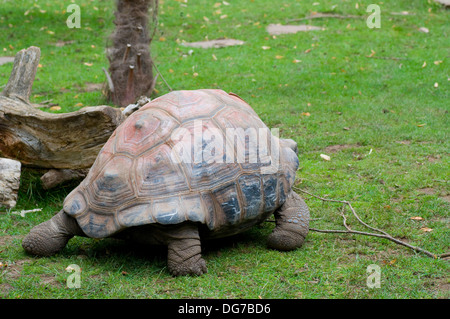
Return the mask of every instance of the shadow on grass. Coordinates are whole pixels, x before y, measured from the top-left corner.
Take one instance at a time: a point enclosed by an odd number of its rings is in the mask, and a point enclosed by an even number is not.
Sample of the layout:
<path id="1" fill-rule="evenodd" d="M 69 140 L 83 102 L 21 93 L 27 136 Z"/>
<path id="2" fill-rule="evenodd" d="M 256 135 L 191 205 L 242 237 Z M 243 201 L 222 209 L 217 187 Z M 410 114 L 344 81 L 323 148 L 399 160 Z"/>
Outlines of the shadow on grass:
<path id="1" fill-rule="evenodd" d="M 158 272 L 164 269 L 167 275 L 170 275 L 166 268 L 167 260 L 167 246 L 161 246 L 144 244 L 126 240 L 112 238 L 96 239 L 81 237 L 75 237 L 69 241 L 68 245 L 59 253 L 55 257 L 59 259 L 69 259 L 80 258 L 91 264 L 101 267 L 105 271 L 117 271 L 124 268 L 128 272 L 132 272 L 136 274 L 147 271 Z M 269 226 L 263 225 L 254 227 L 246 232 L 228 237 L 217 239 L 210 239 L 202 241 L 202 255 L 207 261 L 216 257 L 220 258 L 222 254 L 251 251 L 257 248 L 265 247 L 267 235 L 266 233 L 270 232 Z"/>

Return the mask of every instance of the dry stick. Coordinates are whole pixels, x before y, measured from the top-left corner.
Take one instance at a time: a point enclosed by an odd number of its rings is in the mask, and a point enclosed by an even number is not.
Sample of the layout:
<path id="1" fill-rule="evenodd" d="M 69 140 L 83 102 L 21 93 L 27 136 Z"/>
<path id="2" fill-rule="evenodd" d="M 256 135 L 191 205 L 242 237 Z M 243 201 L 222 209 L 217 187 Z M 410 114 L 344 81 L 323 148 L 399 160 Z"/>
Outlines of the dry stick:
<path id="1" fill-rule="evenodd" d="M 338 233 L 357 234 L 382 238 L 387 239 L 396 243 L 407 247 L 419 252 L 421 252 L 430 257 L 435 258 L 440 258 L 449 257 L 450 253 L 446 253 L 438 255 L 432 253 L 419 247 L 413 246 L 408 244 L 393 237 L 389 234 L 383 231 L 368 225 L 361 220 L 352 206 L 350 202 L 346 201 L 332 199 L 328 199 L 317 196 L 299 188 L 295 188 L 295 189 L 309 195 L 319 199 L 323 201 L 335 202 L 342 203 L 349 206 L 353 214 L 357 219 L 357 220 L 365 226 L 382 234 L 371 233 L 352 230 L 346 225 L 346 219 L 342 211 L 342 215 L 344 220 L 344 225 L 346 228 L 346 230 L 325 230 L 312 228 L 308 228 L 312 231 L 320 232 L 325 233 Z"/>
<path id="2" fill-rule="evenodd" d="M 364 16 L 348 15 L 331 14 L 323 13 L 316 13 L 318 14 L 308 16 L 303 18 L 291 19 L 287 19 L 288 22 L 292 22 L 299 21 L 315 19 L 324 18 L 328 18 L 347 19 L 360 19 L 364 18 Z"/>
<path id="3" fill-rule="evenodd" d="M 169 84 L 166 81 L 159 70 L 156 65 L 152 60 L 151 62 L 152 64 L 155 68 L 158 73 L 161 77 L 162 79 L 165 83 L 171 92 L 172 91 L 173 91 Z"/>

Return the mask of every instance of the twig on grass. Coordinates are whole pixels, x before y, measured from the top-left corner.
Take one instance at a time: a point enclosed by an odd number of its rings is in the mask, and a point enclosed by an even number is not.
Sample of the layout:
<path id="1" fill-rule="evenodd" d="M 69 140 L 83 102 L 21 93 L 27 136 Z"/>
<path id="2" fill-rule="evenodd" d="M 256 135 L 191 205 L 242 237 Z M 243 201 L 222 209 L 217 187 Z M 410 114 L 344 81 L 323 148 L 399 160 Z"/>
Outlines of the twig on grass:
<path id="1" fill-rule="evenodd" d="M 169 91 L 173 91 L 169 84 L 167 82 L 164 78 L 163 76 L 156 65 L 152 60 L 151 62 L 152 64 L 159 75 L 164 82 L 167 86 L 169 90 Z"/>
<path id="2" fill-rule="evenodd" d="M 356 234 L 370 236 L 387 239 L 398 244 L 409 248 L 433 258 L 442 258 L 449 257 L 450 253 L 435 254 L 424 249 L 416 246 L 411 245 L 395 238 L 386 232 L 382 230 L 373 227 L 369 225 L 362 221 L 349 201 L 322 198 L 322 197 L 312 194 L 300 188 L 294 187 L 294 189 L 306 194 L 324 201 L 341 203 L 344 204 L 343 208 L 341 212 L 343 219 L 343 223 L 346 230 L 331 230 L 325 229 L 308 228 L 312 231 L 320 232 L 325 233 L 337 233 Z M 353 230 L 346 224 L 345 209 L 345 204 L 349 207 L 353 214 L 359 222 L 368 228 L 379 233 L 374 233 L 358 231 Z"/>
<path id="3" fill-rule="evenodd" d="M 347 19 L 360 19 L 364 18 L 364 16 L 350 15 L 344 15 L 328 13 L 317 13 L 303 18 L 289 19 L 285 20 L 288 22 L 293 22 L 307 20 L 323 18 L 328 18 Z"/>

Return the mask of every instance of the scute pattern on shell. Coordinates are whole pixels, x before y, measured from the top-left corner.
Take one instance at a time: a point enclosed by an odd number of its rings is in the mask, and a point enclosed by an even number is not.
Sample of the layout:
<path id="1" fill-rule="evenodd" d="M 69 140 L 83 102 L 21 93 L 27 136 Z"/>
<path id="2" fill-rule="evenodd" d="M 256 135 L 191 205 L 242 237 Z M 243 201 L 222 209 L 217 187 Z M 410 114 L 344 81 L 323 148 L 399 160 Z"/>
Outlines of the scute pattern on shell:
<path id="1" fill-rule="evenodd" d="M 296 153 L 281 143 L 279 164 L 276 171 L 268 174 L 261 170 L 272 163 L 261 161 L 249 164 L 248 156 L 257 155 L 254 148 L 248 147 L 248 137 L 244 133 L 247 128 L 268 129 L 251 107 L 236 95 L 219 90 L 173 91 L 152 101 L 134 113 L 117 129 L 104 146 L 85 180 L 68 195 L 64 203 L 64 212 L 76 218 L 86 235 L 96 238 L 107 237 L 125 228 L 153 223 L 172 224 L 190 221 L 206 224 L 211 231 L 229 233 L 263 220 L 282 205 L 293 184 L 298 164 Z M 238 154 L 233 162 L 226 162 L 225 144 L 223 150 L 215 149 L 209 161 L 195 162 L 195 152 L 182 156 L 191 156 L 190 161 L 180 158 L 178 162 L 173 160 L 174 147 L 182 145 L 190 150 L 192 140 L 174 140 L 175 129 L 183 130 L 182 136 L 195 136 L 195 120 L 201 120 L 202 132 L 220 132 L 226 144 L 226 128 L 235 128 L 237 133 L 232 137 L 245 144 L 245 162 L 236 161 Z M 266 140 L 267 149 L 258 148 L 260 154 L 266 154 L 272 143 L 279 143 L 278 138 L 270 134 Z"/>

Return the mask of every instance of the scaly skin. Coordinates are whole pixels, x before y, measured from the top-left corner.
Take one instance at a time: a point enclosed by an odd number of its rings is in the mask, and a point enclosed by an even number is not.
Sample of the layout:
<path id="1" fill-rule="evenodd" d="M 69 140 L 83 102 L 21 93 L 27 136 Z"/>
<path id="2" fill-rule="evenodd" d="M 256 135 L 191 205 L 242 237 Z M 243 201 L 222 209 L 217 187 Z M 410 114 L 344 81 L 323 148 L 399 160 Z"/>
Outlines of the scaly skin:
<path id="1" fill-rule="evenodd" d="M 167 227 L 149 227 L 130 230 L 116 236 L 125 239 L 144 239 L 151 243 L 168 245 L 168 269 L 173 276 L 190 275 L 201 275 L 207 272 L 206 264 L 201 255 L 201 242 L 197 224 L 189 222 Z M 268 247 L 284 251 L 291 250 L 301 247 L 309 229 L 309 210 L 302 198 L 292 190 L 284 205 L 274 214 L 276 219 L 276 226 L 268 239 Z M 50 256 L 62 250 L 74 235 L 85 236 L 75 219 L 69 216 L 62 210 L 52 218 L 34 227 L 24 239 L 22 243 L 23 248 L 30 254 L 42 256 Z"/>
<path id="2" fill-rule="evenodd" d="M 171 231 L 166 234 L 167 238 L 168 252 L 168 267 L 171 274 L 175 276 L 190 275 L 201 275 L 207 272 L 206 264 L 201 255 L 201 243 L 198 228 L 195 224 L 189 223 L 181 224 L 180 227 L 174 227 Z"/>
<path id="3" fill-rule="evenodd" d="M 309 209 L 301 197 L 292 190 L 284 204 L 276 213 L 275 211 L 276 226 L 268 238 L 268 246 L 271 248 L 284 251 L 291 250 L 301 247 L 309 231 Z"/>
<path id="4" fill-rule="evenodd" d="M 65 247 L 68 241 L 75 235 L 84 235 L 84 234 L 78 225 L 75 219 L 69 216 L 62 210 L 49 220 L 34 227 L 26 237 L 22 240 L 22 247 L 30 254 L 41 256 L 50 256 L 58 252 Z"/>

